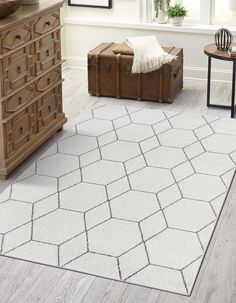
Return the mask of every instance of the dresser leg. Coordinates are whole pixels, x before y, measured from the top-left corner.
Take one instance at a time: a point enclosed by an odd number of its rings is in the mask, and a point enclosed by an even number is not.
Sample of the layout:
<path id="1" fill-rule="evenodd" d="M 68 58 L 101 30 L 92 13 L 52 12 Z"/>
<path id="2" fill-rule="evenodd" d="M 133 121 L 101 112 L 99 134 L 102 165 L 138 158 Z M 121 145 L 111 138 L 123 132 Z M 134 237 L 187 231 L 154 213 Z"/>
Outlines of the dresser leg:
<path id="1" fill-rule="evenodd" d="M 212 57 L 208 56 L 208 72 L 207 87 L 207 107 L 211 106 L 210 105 L 210 101 L 211 87 L 211 58 Z"/>
<path id="2" fill-rule="evenodd" d="M 232 93 L 231 108 L 231 118 L 234 118 L 235 110 L 235 80 L 236 66 L 236 62 L 234 59 L 233 64 L 233 69 L 232 84 Z"/>
<path id="3" fill-rule="evenodd" d="M 57 130 L 57 134 L 58 133 L 63 131 L 63 127 L 61 127 L 61 128 Z"/>

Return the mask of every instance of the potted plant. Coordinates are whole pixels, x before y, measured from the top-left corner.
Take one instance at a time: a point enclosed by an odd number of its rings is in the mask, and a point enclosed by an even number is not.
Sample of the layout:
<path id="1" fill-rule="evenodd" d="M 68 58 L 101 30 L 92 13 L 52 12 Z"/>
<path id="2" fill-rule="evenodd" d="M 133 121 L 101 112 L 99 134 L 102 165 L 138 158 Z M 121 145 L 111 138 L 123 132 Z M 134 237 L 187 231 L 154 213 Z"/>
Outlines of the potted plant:
<path id="1" fill-rule="evenodd" d="M 30 4 L 38 4 L 39 2 L 39 0 L 23 0 L 23 4 L 27 4 L 25 5 Z"/>
<path id="2" fill-rule="evenodd" d="M 0 0 L 0 18 L 4 18 L 13 13 L 19 9 L 22 3 L 22 0 Z"/>
<path id="3" fill-rule="evenodd" d="M 167 12 L 168 15 L 171 20 L 172 25 L 179 26 L 181 26 L 183 22 L 185 15 L 186 17 L 188 12 L 185 7 L 181 6 L 180 4 L 176 4 L 176 5 L 168 7 Z"/>
<path id="4" fill-rule="evenodd" d="M 170 0 L 154 0 L 154 9 L 156 13 L 156 19 L 158 23 L 167 23 L 168 19 L 167 11 L 169 6 Z"/>

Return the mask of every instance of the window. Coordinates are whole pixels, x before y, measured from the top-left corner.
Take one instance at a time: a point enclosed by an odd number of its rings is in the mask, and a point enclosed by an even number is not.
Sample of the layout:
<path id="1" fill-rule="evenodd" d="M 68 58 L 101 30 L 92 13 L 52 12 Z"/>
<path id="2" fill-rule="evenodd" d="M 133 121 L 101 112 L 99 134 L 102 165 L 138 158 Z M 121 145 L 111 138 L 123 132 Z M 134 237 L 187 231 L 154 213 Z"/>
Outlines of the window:
<path id="1" fill-rule="evenodd" d="M 213 4 L 212 10 L 213 12 L 212 19 L 212 23 L 215 24 L 229 24 L 233 22 L 233 12 L 230 10 L 229 3 L 231 1 L 227 0 L 223 0 L 225 1 L 219 0 L 215 0 Z"/>
<path id="2" fill-rule="evenodd" d="M 173 5 L 176 3 L 178 3 L 184 6 L 188 11 L 188 15 L 185 19 L 186 22 L 196 23 L 196 22 L 200 23 L 201 15 L 201 0 L 171 0 L 170 4 Z"/>
<path id="3" fill-rule="evenodd" d="M 169 4 L 173 5 L 177 3 L 181 4 L 186 7 L 188 11 L 188 15 L 185 19 L 185 23 L 213 24 L 226 25 L 236 25 L 236 20 L 235 15 L 230 8 L 230 2 L 235 0 L 171 0 Z M 148 0 L 152 2 L 154 0 Z M 154 14 L 151 15 L 154 16 Z"/>

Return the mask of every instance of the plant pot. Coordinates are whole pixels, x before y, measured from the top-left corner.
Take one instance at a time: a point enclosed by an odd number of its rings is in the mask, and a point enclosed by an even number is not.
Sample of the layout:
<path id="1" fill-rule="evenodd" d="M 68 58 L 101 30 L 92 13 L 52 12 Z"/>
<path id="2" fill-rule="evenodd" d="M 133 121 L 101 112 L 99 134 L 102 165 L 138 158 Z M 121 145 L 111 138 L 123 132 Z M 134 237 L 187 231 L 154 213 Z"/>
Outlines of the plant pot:
<path id="1" fill-rule="evenodd" d="M 168 17 L 166 12 L 162 10 L 159 9 L 158 13 L 156 17 L 156 21 L 160 24 L 164 24 L 168 22 Z"/>
<path id="2" fill-rule="evenodd" d="M 183 24 L 184 18 L 185 17 L 173 17 L 175 18 L 171 18 L 171 24 L 175 26 L 181 26 Z"/>
<path id="3" fill-rule="evenodd" d="M 0 0 L 0 18 L 4 18 L 13 13 L 19 9 L 22 3 L 22 1 L 20 0 Z"/>
<path id="4" fill-rule="evenodd" d="M 23 4 L 27 5 L 32 4 L 38 4 L 39 2 L 39 0 L 23 0 Z"/>

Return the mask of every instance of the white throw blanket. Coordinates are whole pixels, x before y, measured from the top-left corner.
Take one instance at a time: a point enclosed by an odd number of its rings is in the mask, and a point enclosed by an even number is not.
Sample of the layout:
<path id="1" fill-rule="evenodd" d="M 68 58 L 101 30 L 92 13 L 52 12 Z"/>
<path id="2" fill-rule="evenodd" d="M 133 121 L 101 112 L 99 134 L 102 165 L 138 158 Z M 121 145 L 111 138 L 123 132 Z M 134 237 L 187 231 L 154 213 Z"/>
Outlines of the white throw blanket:
<path id="1" fill-rule="evenodd" d="M 147 73 L 155 70 L 160 68 L 163 64 L 168 63 L 177 58 L 176 56 L 173 56 L 165 52 L 162 48 L 154 35 L 152 36 L 127 37 L 126 42 L 134 51 L 134 57 L 132 69 L 132 73 Z"/>

